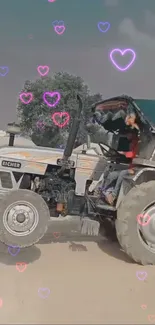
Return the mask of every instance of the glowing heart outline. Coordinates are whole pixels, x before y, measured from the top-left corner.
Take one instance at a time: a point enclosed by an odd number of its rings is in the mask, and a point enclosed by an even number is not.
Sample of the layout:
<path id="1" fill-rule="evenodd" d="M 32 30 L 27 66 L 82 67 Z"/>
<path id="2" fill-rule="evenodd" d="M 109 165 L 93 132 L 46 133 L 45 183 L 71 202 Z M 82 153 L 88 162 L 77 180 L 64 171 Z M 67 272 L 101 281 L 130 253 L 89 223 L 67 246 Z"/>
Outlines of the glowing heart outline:
<path id="1" fill-rule="evenodd" d="M 57 112 L 53 113 L 51 117 L 53 121 L 54 124 L 59 127 L 62 128 L 67 124 L 69 123 L 70 117 L 70 116 L 68 112 Z M 56 121 L 56 118 L 55 120 L 56 116 L 60 117 L 61 118 L 63 116 L 67 116 L 66 120 L 62 123 L 58 123 L 60 122 Z"/>
<path id="2" fill-rule="evenodd" d="M 50 69 L 49 66 L 41 66 L 41 65 L 37 67 L 37 70 L 40 75 L 40 76 L 44 76 L 48 74 Z M 44 73 L 40 70 L 44 70 L 45 68 L 46 70 Z"/>
<path id="3" fill-rule="evenodd" d="M 9 67 L 7 66 L 0 66 L 1 71 L 2 70 L 6 70 L 6 71 L 2 73 L 3 72 L 0 72 L 0 76 L 3 77 L 5 77 L 9 72 Z"/>
<path id="4" fill-rule="evenodd" d="M 110 59 L 114 66 L 120 71 L 127 71 L 131 66 L 134 62 L 136 58 L 136 54 L 134 50 L 130 49 L 130 48 L 122 50 L 118 48 L 114 49 L 110 52 Z M 130 52 L 133 56 L 129 64 L 128 64 L 123 68 L 121 67 L 116 63 L 114 58 L 113 57 L 114 54 L 119 53 L 122 55 L 120 56 L 124 56 L 128 51 L 128 53 Z"/>
<path id="5" fill-rule="evenodd" d="M 110 24 L 109 22 L 98 22 L 98 24 L 97 25 L 100 32 L 105 33 L 109 30 L 111 25 Z M 107 25 L 108 25 L 106 29 L 104 30 L 102 29 L 100 25 L 104 26 Z"/>
<path id="6" fill-rule="evenodd" d="M 47 103 L 47 106 L 52 108 L 56 106 L 59 102 L 61 98 L 61 96 L 59 92 L 45 92 L 43 95 L 43 100 L 46 105 Z M 47 101 L 46 96 L 53 97 L 53 96 L 57 96 L 57 101 L 56 99 L 55 103 L 52 104 L 48 102 L 48 99 Z"/>
<path id="7" fill-rule="evenodd" d="M 28 103 L 32 102 L 33 98 L 33 94 L 30 92 L 26 92 L 28 93 L 22 92 L 24 93 L 21 93 L 19 97 L 20 97 L 21 102 L 24 104 L 30 104 Z M 30 99 L 26 102 L 26 101 L 23 97 L 23 96 L 28 97 L 29 95 Z"/>
<path id="8" fill-rule="evenodd" d="M 65 32 L 66 28 L 64 25 L 55 25 L 54 27 L 54 31 L 59 35 L 61 35 Z M 62 30 L 59 30 L 60 29 Z"/>
<path id="9" fill-rule="evenodd" d="M 64 21 L 60 21 L 56 20 L 52 22 L 53 27 L 57 25 L 58 26 L 64 26 Z M 60 23 L 61 23 L 61 24 L 60 25 Z"/>

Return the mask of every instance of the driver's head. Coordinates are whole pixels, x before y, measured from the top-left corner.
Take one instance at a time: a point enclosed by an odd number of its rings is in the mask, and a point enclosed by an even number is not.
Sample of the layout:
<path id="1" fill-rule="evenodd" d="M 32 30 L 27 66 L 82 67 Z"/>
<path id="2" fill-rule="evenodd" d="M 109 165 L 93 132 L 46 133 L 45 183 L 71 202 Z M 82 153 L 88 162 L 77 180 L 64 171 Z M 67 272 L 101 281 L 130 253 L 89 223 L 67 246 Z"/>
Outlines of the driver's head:
<path id="1" fill-rule="evenodd" d="M 133 111 L 133 113 L 128 113 L 125 119 L 125 124 L 128 126 L 133 126 L 136 122 L 136 115 Z"/>

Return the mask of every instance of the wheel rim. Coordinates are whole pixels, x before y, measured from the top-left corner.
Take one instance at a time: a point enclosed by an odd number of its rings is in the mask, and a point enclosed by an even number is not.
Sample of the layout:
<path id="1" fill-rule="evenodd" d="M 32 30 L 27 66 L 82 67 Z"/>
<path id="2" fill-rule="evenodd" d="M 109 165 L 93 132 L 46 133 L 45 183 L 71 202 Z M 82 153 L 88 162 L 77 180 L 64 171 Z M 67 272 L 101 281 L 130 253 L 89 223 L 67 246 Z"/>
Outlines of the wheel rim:
<path id="1" fill-rule="evenodd" d="M 144 209 L 143 210 L 137 217 L 137 229 L 139 237 L 143 245 L 150 251 L 154 253 L 155 253 L 155 202 L 153 202 L 150 204 Z M 142 220 L 140 223 L 140 219 Z"/>
<path id="2" fill-rule="evenodd" d="M 9 233 L 15 236 L 25 236 L 31 234 L 36 228 L 38 224 L 39 220 L 39 216 L 38 212 L 34 206 L 30 203 L 25 201 L 17 201 L 8 206 L 3 215 L 3 222 L 4 226 Z"/>

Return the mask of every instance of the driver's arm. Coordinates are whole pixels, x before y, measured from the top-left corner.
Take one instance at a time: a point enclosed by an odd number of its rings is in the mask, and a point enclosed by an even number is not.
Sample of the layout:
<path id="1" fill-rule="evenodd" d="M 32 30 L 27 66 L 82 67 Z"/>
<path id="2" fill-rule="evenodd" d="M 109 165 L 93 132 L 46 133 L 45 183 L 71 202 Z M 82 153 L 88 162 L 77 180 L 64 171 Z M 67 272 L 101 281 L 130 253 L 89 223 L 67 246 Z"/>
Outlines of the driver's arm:
<path id="1" fill-rule="evenodd" d="M 112 147 L 112 145 L 114 133 L 107 130 L 102 126 L 96 123 L 96 124 L 91 123 L 87 123 L 86 128 L 88 132 L 94 141 L 95 142 L 97 143 L 101 143 L 106 145 L 110 147 Z"/>
<path id="2" fill-rule="evenodd" d="M 126 158 L 134 158 L 135 157 L 135 153 L 131 151 L 127 152 L 123 152 L 119 151 L 119 154 L 126 156 Z"/>
<path id="3" fill-rule="evenodd" d="M 126 158 L 134 158 L 135 157 L 135 153 L 131 151 L 125 153 Z"/>

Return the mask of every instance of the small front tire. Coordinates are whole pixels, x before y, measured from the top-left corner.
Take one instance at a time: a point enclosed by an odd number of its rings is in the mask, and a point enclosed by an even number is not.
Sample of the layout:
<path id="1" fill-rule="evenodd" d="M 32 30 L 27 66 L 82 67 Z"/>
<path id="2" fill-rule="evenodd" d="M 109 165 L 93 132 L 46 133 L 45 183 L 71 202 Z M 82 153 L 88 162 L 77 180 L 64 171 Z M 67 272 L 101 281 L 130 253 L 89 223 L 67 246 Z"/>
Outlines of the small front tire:
<path id="1" fill-rule="evenodd" d="M 20 190 L 10 191 L 4 196 L 0 199 L 0 241 L 7 245 L 11 246 L 26 247 L 30 247 L 36 243 L 43 237 L 46 232 L 48 228 L 48 223 L 50 219 L 50 214 L 49 209 L 46 203 L 41 196 L 36 193 L 29 190 L 19 189 Z"/>

